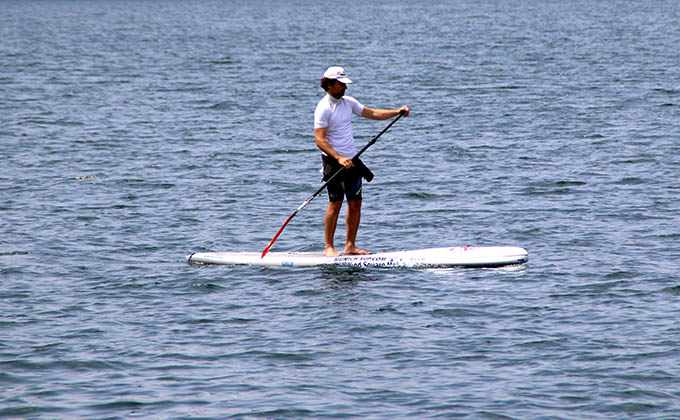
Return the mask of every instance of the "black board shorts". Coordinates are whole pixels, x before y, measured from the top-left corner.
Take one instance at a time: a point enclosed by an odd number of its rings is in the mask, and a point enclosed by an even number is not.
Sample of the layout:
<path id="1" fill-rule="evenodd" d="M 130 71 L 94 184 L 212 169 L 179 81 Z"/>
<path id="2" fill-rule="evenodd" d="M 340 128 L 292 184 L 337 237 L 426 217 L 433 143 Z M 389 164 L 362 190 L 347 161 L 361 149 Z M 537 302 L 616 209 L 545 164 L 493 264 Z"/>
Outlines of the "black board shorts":
<path id="1" fill-rule="evenodd" d="M 343 201 L 344 196 L 349 201 L 362 200 L 362 175 L 355 167 L 350 169 L 345 169 L 332 180 L 327 186 L 328 197 L 330 202 Z M 327 181 L 341 166 L 338 162 L 333 159 L 326 156 L 322 155 L 323 167 L 323 182 Z"/>

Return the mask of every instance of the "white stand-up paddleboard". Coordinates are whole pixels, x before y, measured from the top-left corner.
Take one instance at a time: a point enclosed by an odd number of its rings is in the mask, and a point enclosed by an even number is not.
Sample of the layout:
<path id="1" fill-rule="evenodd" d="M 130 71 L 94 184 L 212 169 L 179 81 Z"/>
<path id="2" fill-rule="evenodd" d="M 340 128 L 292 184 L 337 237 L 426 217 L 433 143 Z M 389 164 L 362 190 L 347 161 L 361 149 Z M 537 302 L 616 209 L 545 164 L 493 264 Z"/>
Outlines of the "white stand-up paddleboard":
<path id="1" fill-rule="evenodd" d="M 376 253 L 368 255 L 350 255 L 335 257 L 324 256 L 320 253 L 308 252 L 271 252 L 262 257 L 260 252 L 198 252 L 187 256 L 187 263 L 192 264 L 219 264 L 235 266 L 247 265 L 269 267 L 293 267 L 338 266 L 376 268 L 434 268 L 457 267 L 496 267 L 508 265 L 522 264 L 528 262 L 528 253 L 524 248 L 507 246 L 482 247 L 470 246 L 449 247 Z"/>

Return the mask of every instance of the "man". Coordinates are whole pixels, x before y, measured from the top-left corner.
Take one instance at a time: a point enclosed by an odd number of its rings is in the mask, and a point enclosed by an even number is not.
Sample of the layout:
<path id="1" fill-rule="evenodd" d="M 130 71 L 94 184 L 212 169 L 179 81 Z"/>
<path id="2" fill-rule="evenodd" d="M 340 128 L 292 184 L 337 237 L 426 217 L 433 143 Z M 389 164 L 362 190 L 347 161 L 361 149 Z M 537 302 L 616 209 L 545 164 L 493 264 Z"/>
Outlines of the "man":
<path id="1" fill-rule="evenodd" d="M 325 216 L 325 242 L 324 255 L 331 256 L 342 255 L 334 248 L 334 237 L 338 216 L 345 196 L 349 204 L 346 216 L 346 241 L 343 253 L 347 255 L 363 255 L 372 253 L 356 246 L 355 241 L 360 221 L 362 177 L 373 177 L 360 161 L 356 166 L 352 159 L 357 150 L 353 136 L 351 120 L 354 115 L 376 120 L 384 120 L 395 117 L 401 113 L 407 117 L 410 109 L 405 106 L 399 109 L 375 109 L 365 106 L 350 96 L 344 96 L 347 85 L 352 83 L 342 67 L 329 67 L 321 80 L 321 86 L 328 94 L 318 102 L 314 115 L 315 138 L 316 144 L 322 152 L 324 179 L 325 181 L 342 166 L 346 169 L 328 185 L 329 204 Z"/>

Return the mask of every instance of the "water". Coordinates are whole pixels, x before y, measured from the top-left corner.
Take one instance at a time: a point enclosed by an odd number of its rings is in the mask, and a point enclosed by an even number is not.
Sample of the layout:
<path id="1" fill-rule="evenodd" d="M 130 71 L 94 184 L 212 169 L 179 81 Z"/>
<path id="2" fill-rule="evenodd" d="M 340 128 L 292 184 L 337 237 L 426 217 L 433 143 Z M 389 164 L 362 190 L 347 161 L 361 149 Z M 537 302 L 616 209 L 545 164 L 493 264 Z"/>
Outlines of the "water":
<path id="1" fill-rule="evenodd" d="M 3 1 L 0 16 L 0 280 L 0 418 L 266 418 L 667 419 L 680 418 L 679 244 L 680 142 L 680 10 L 674 1 L 625 2 L 453 1 L 424 4 L 347 1 L 341 9 L 308 2 L 62 1 Z M 454 245 L 518 245 L 530 250 L 526 266 L 502 269 L 396 271 L 328 269 L 278 270 L 187 266 L 183 256 L 199 250 L 262 250 L 288 215 L 318 187 L 320 162 L 313 142 L 312 113 L 322 93 L 317 81 L 329 65 L 343 65 L 356 83 L 347 92 L 371 107 L 411 106 L 412 116 L 399 121 L 364 156 L 377 178 L 367 186 L 358 245 L 375 250 Z M 323 244 L 323 194 L 296 217 L 276 243 L 276 250 L 319 250 Z M 355 119 L 356 138 L 361 146 L 386 124 Z"/>

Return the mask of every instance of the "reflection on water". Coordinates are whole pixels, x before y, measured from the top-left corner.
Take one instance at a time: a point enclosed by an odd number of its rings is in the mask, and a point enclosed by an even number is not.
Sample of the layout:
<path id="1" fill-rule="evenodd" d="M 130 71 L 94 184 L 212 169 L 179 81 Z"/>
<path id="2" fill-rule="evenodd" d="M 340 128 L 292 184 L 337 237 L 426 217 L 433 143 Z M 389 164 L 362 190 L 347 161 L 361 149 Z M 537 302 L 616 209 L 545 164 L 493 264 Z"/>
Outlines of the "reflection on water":
<path id="1" fill-rule="evenodd" d="M 330 266 L 328 267 L 320 267 L 318 278 L 323 279 L 325 284 L 330 288 L 349 288 L 354 286 L 361 282 L 376 281 L 384 278 L 375 270 L 368 270 L 356 267 L 338 267 Z"/>

